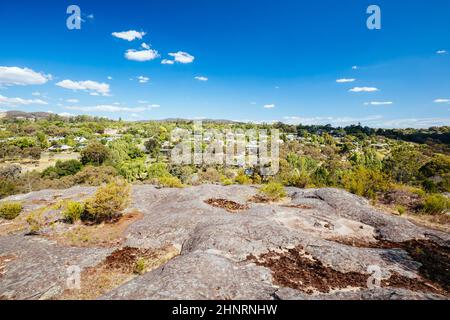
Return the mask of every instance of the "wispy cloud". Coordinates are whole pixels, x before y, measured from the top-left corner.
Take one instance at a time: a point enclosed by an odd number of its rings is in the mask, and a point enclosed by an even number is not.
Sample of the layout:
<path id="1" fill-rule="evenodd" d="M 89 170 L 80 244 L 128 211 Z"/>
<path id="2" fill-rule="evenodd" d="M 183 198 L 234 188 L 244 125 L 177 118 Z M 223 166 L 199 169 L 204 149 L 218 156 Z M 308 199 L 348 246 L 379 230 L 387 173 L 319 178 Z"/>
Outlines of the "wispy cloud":
<path id="1" fill-rule="evenodd" d="M 91 80 L 81 81 L 64 80 L 57 83 L 56 82 L 56 86 L 71 90 L 76 90 L 74 91 L 80 90 L 90 92 L 91 95 L 101 95 L 105 96 L 109 95 L 110 91 L 110 87 L 109 84 L 96 82 Z"/>
<path id="2" fill-rule="evenodd" d="M 106 112 L 110 113 L 121 112 L 143 112 L 149 110 L 148 108 L 144 107 L 124 107 L 113 105 L 98 105 L 94 106 L 69 106 L 65 107 L 65 109 L 70 110 L 75 110 L 85 112 Z"/>
<path id="3" fill-rule="evenodd" d="M 445 50 L 439 50 L 435 53 L 440 54 L 447 54 L 447 51 Z"/>
<path id="4" fill-rule="evenodd" d="M 128 30 L 130 31 L 114 32 L 112 34 L 114 37 L 129 41 L 132 41 L 136 39 L 141 39 L 147 34 L 144 32 L 140 32 L 133 30 Z"/>
<path id="5" fill-rule="evenodd" d="M 358 118 L 350 117 L 336 117 L 332 116 L 322 117 L 308 117 L 290 116 L 284 117 L 285 122 L 291 124 L 302 124 L 307 125 L 326 124 L 330 124 L 336 126 L 344 126 L 354 124 L 361 122 L 371 121 L 378 120 L 384 118 L 380 115 L 375 115 L 371 116 Z"/>
<path id="6" fill-rule="evenodd" d="M 390 101 L 373 101 L 371 102 L 365 102 L 364 105 L 371 105 L 376 106 L 387 105 L 391 105 L 394 103 Z"/>
<path id="7" fill-rule="evenodd" d="M 352 78 L 344 78 L 340 79 L 337 79 L 336 82 L 339 83 L 350 83 L 356 81 L 356 79 Z"/>
<path id="8" fill-rule="evenodd" d="M 161 62 L 161 64 L 173 65 L 175 62 L 172 60 L 167 59 L 163 59 Z"/>
<path id="9" fill-rule="evenodd" d="M 265 109 L 272 109 L 276 107 L 276 105 L 274 104 L 267 104 L 263 106 Z"/>
<path id="10" fill-rule="evenodd" d="M 60 113 L 58 113 L 59 116 L 64 117 L 74 117 L 75 115 L 70 113 L 64 112 Z"/>
<path id="11" fill-rule="evenodd" d="M 144 76 L 140 76 L 136 78 L 139 80 L 139 83 L 146 83 L 151 79 L 149 78 Z"/>
<path id="12" fill-rule="evenodd" d="M 201 76 L 195 76 L 194 78 L 199 81 L 201 81 L 205 82 L 209 80 L 207 77 Z"/>
<path id="13" fill-rule="evenodd" d="M 434 100 L 435 103 L 450 103 L 450 99 L 443 99 L 442 98 Z"/>
<path id="14" fill-rule="evenodd" d="M 172 56 L 174 59 L 174 61 L 185 64 L 190 63 L 191 63 L 194 61 L 195 57 L 185 52 L 179 51 L 175 53 L 169 53 L 169 56 Z"/>
<path id="15" fill-rule="evenodd" d="M 379 89 L 374 87 L 355 87 L 351 89 L 348 91 L 357 93 L 362 92 L 375 92 L 379 91 Z"/>
<path id="16" fill-rule="evenodd" d="M 48 103 L 40 99 L 25 99 L 17 97 L 13 98 L 6 97 L 2 95 L 0 95 L 0 105 L 9 106 L 16 106 L 37 105 L 47 105 Z"/>
<path id="17" fill-rule="evenodd" d="M 358 117 L 336 117 L 332 116 L 326 117 L 299 117 L 295 116 L 285 117 L 283 122 L 290 124 L 316 125 L 321 124 L 321 125 L 330 124 L 334 126 L 346 126 L 359 123 L 374 128 L 428 128 L 434 126 L 446 126 L 450 125 L 450 118 L 410 118 L 386 119 L 380 115 L 371 116 L 356 118 Z"/>
<path id="18" fill-rule="evenodd" d="M 77 103 L 80 101 L 77 99 L 67 99 L 66 102 L 71 103 Z"/>
<path id="19" fill-rule="evenodd" d="M 28 85 L 41 85 L 46 83 L 53 78 L 52 76 L 37 72 L 31 69 L 27 68 L 14 67 L 0 66 L 0 85 L 4 85 L 8 86 L 15 85 L 19 85 L 23 86 Z"/>

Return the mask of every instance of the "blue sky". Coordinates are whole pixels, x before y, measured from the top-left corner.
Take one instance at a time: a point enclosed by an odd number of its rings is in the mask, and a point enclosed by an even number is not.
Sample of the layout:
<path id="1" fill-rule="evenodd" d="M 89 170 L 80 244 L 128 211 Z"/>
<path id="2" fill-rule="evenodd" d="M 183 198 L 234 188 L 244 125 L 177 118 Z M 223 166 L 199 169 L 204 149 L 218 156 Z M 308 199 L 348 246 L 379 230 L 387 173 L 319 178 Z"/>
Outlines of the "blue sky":
<path id="1" fill-rule="evenodd" d="M 434 125 L 450 125 L 450 2 L 446 0 L 395 1 L 327 0 L 305 1 L 232 0 L 112 1 L 36 1 L 0 1 L 0 110 L 49 111 L 61 114 L 90 114 L 130 120 L 159 119 L 170 117 L 226 119 L 252 121 L 283 121 L 289 123 L 330 123 L 334 125 L 346 125 L 359 122 L 375 127 L 426 127 Z M 382 30 L 370 30 L 366 27 L 367 7 L 375 3 L 381 8 Z M 66 26 L 67 6 L 77 4 L 81 10 L 81 30 L 69 30 Z"/>

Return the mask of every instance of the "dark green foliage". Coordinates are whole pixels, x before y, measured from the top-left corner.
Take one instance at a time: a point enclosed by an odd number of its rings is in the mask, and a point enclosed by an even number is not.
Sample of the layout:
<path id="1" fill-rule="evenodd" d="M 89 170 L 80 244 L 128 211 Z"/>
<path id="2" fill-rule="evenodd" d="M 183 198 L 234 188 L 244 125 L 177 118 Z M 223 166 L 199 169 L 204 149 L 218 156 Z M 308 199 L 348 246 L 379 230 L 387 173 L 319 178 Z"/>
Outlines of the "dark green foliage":
<path id="1" fill-rule="evenodd" d="M 86 165 L 87 164 L 97 165 L 98 166 L 102 164 L 109 158 L 110 154 L 110 150 L 98 141 L 93 141 L 84 149 L 81 152 L 81 160 L 82 164 Z"/>
<path id="2" fill-rule="evenodd" d="M 44 170 L 42 174 L 43 177 L 47 177 L 53 179 L 57 179 L 62 177 L 67 176 L 73 175 L 79 172 L 82 168 L 82 164 L 80 161 L 76 160 L 72 159 L 74 160 L 61 161 L 57 161 L 54 167 L 50 167 Z"/>

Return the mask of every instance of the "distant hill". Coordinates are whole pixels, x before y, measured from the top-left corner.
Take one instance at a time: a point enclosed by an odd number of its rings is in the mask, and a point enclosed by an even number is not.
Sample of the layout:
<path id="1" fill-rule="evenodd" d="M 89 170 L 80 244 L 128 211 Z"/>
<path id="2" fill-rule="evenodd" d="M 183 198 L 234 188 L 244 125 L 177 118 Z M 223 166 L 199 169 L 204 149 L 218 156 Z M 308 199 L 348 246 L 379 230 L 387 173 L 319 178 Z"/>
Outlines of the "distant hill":
<path id="1" fill-rule="evenodd" d="M 47 112 L 33 112 L 13 111 L 8 111 L 0 113 L 0 118 L 13 119 L 44 119 L 48 118 L 54 114 Z"/>

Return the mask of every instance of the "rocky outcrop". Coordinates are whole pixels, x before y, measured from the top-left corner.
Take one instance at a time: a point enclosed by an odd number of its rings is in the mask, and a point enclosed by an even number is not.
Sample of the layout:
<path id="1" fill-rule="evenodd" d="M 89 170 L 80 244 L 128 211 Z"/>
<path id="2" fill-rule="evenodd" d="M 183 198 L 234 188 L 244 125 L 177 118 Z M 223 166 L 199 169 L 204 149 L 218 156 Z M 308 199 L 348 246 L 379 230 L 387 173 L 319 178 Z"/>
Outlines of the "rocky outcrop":
<path id="1" fill-rule="evenodd" d="M 375 210 L 366 200 L 338 189 L 306 189 L 288 188 L 289 197 L 277 203 L 256 203 L 249 201 L 257 192 L 257 188 L 250 186 L 228 186 L 204 185 L 181 189 L 158 189 L 151 185 L 133 186 L 133 200 L 131 208 L 142 213 L 142 217 L 128 227 L 119 246 L 149 249 L 158 249 L 169 245 L 178 248 L 179 255 L 153 270 L 130 280 L 104 293 L 99 299 L 447 299 L 449 287 L 449 256 L 450 238 L 449 234 L 418 226 L 405 219 Z M 117 248 L 72 247 L 40 237 L 24 236 L 22 231 L 0 237 L 0 256 L 15 256 L 0 271 L 0 296 L 19 299 L 30 298 L 56 298 L 64 290 L 67 265 L 77 264 L 83 269 L 96 266 Z M 95 189 L 78 187 L 72 190 L 39 192 L 13 197 L 24 202 L 26 209 L 41 198 L 51 199 L 54 195 L 80 197 L 92 193 Z"/>

